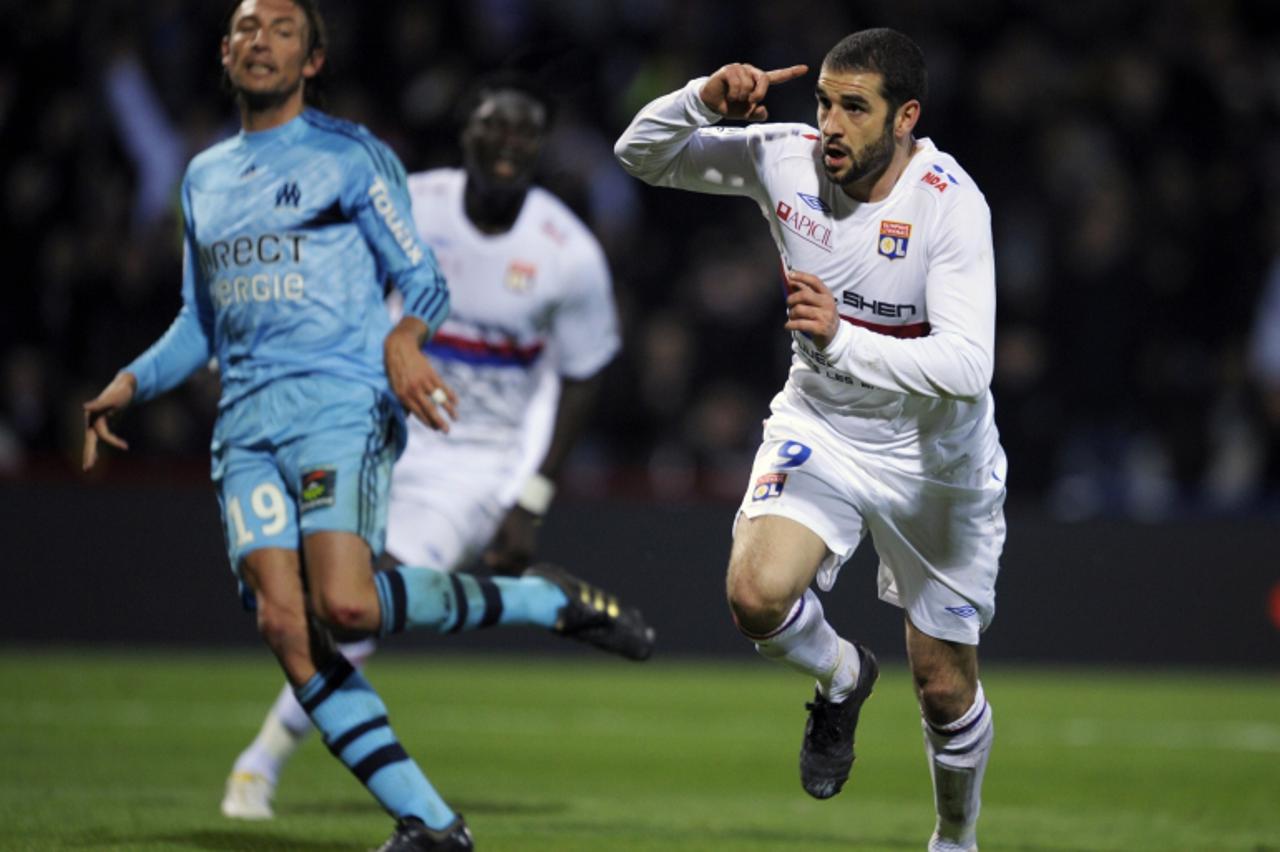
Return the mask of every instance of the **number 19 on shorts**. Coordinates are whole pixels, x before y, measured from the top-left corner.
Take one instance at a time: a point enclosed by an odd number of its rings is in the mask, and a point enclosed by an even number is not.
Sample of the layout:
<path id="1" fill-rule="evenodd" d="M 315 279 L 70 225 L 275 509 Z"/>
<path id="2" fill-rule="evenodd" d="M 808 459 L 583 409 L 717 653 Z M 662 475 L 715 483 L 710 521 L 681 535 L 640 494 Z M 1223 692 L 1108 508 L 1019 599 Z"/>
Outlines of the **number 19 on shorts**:
<path id="1" fill-rule="evenodd" d="M 229 497 L 226 504 L 226 513 L 234 540 L 234 546 L 240 548 L 255 541 L 255 530 L 264 537 L 276 536 L 285 529 L 290 521 L 286 499 L 277 484 L 268 482 L 256 486 L 249 495 L 249 507 L 253 516 L 247 520 L 238 496 Z"/>

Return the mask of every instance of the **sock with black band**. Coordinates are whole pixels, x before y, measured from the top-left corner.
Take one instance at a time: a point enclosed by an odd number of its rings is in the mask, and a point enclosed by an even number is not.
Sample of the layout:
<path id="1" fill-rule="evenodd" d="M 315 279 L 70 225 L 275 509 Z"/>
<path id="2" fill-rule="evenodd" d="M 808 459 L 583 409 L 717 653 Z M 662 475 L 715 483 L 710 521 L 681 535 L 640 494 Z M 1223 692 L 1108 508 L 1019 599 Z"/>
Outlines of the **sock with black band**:
<path id="1" fill-rule="evenodd" d="M 381 636 L 413 629 L 425 629 L 440 633 L 452 633 L 496 626 L 528 625 L 551 628 L 567 600 L 563 590 L 543 577 L 487 577 L 460 572 L 447 572 L 426 568 L 401 566 L 392 570 L 375 573 L 375 580 L 382 613 Z"/>
<path id="2" fill-rule="evenodd" d="M 416 817 L 432 828 L 444 828 L 457 816 L 435 790 L 416 763 L 407 755 L 389 724 L 384 703 L 363 676 L 344 658 L 337 656 L 332 662 L 295 691 L 295 695 L 331 751 L 357 778 L 394 818 Z"/>

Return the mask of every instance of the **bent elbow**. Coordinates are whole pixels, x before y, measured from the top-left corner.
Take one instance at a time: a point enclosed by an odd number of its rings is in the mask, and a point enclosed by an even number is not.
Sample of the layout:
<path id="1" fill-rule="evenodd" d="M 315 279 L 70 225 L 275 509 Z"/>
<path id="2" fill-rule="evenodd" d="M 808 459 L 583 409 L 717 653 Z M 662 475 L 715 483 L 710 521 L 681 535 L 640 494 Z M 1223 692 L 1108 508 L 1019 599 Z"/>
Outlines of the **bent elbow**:
<path id="1" fill-rule="evenodd" d="M 630 175 L 652 186 L 656 178 L 656 174 L 646 172 L 642 167 L 643 156 L 638 146 L 632 144 L 628 134 L 624 134 L 616 142 L 613 149 L 615 157 L 623 169 Z"/>
<path id="2" fill-rule="evenodd" d="M 970 403 L 977 402 L 989 389 L 993 375 L 993 360 L 988 352 L 976 346 L 971 346 L 958 353 L 955 363 L 956 371 L 952 385 L 944 395 L 957 400 Z"/>

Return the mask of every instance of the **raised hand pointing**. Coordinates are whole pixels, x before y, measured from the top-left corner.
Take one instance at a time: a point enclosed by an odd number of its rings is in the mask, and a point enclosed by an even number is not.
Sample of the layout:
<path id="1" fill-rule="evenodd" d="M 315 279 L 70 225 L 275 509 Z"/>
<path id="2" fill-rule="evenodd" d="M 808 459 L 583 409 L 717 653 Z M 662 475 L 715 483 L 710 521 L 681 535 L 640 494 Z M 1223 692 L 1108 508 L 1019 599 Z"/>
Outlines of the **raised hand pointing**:
<path id="1" fill-rule="evenodd" d="M 727 118 L 760 121 L 767 119 L 769 113 L 762 102 L 770 86 L 792 80 L 807 73 L 809 66 L 801 64 L 779 69 L 764 71 L 750 64 L 734 63 L 722 67 L 709 77 L 699 93 L 702 100 L 709 108 Z"/>

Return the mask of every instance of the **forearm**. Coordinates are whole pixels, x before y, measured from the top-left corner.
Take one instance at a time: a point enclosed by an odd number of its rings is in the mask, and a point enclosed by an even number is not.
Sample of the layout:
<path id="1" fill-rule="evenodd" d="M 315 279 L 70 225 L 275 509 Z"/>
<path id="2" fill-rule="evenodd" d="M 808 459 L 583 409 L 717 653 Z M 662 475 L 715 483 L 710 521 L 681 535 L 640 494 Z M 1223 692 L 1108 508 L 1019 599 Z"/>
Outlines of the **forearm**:
<path id="1" fill-rule="evenodd" d="M 200 367 L 208 363 L 212 355 L 209 342 L 192 311 L 184 307 L 164 335 L 141 355 L 120 371 L 132 375 L 136 384 L 134 402 L 141 402 L 154 398 L 178 385 Z"/>
<path id="2" fill-rule="evenodd" d="M 615 154 L 624 169 L 635 177 L 655 186 L 678 186 L 681 172 L 679 162 L 696 131 L 720 121 L 720 116 L 704 104 L 697 93 L 706 79 L 700 78 L 691 81 L 681 89 L 663 96 L 646 105 L 635 117 L 615 144 Z"/>
<path id="3" fill-rule="evenodd" d="M 538 468 L 525 480 L 516 496 L 516 507 L 536 518 L 545 515 L 555 494 L 560 476 L 572 448 L 587 422 L 602 382 L 601 372 L 586 379 L 563 379 L 549 446 Z"/>
<path id="4" fill-rule="evenodd" d="M 914 339 L 899 339 L 841 322 L 834 339 L 822 353 L 829 366 L 871 386 L 918 396 L 975 401 L 985 393 L 991 382 L 993 360 L 990 348 L 957 332 L 945 331 Z"/>
<path id="5" fill-rule="evenodd" d="M 432 255 L 431 260 L 406 271 L 394 282 L 403 297 L 402 318 L 398 329 L 411 319 L 418 324 L 412 329 L 420 335 L 419 346 L 425 344 L 445 320 L 450 310 L 449 292 L 444 277 L 440 274 Z"/>
<path id="6" fill-rule="evenodd" d="M 567 458 L 589 419 L 602 384 L 602 372 L 585 379 L 563 379 L 550 443 L 537 472 L 554 482 L 558 481 Z"/>

